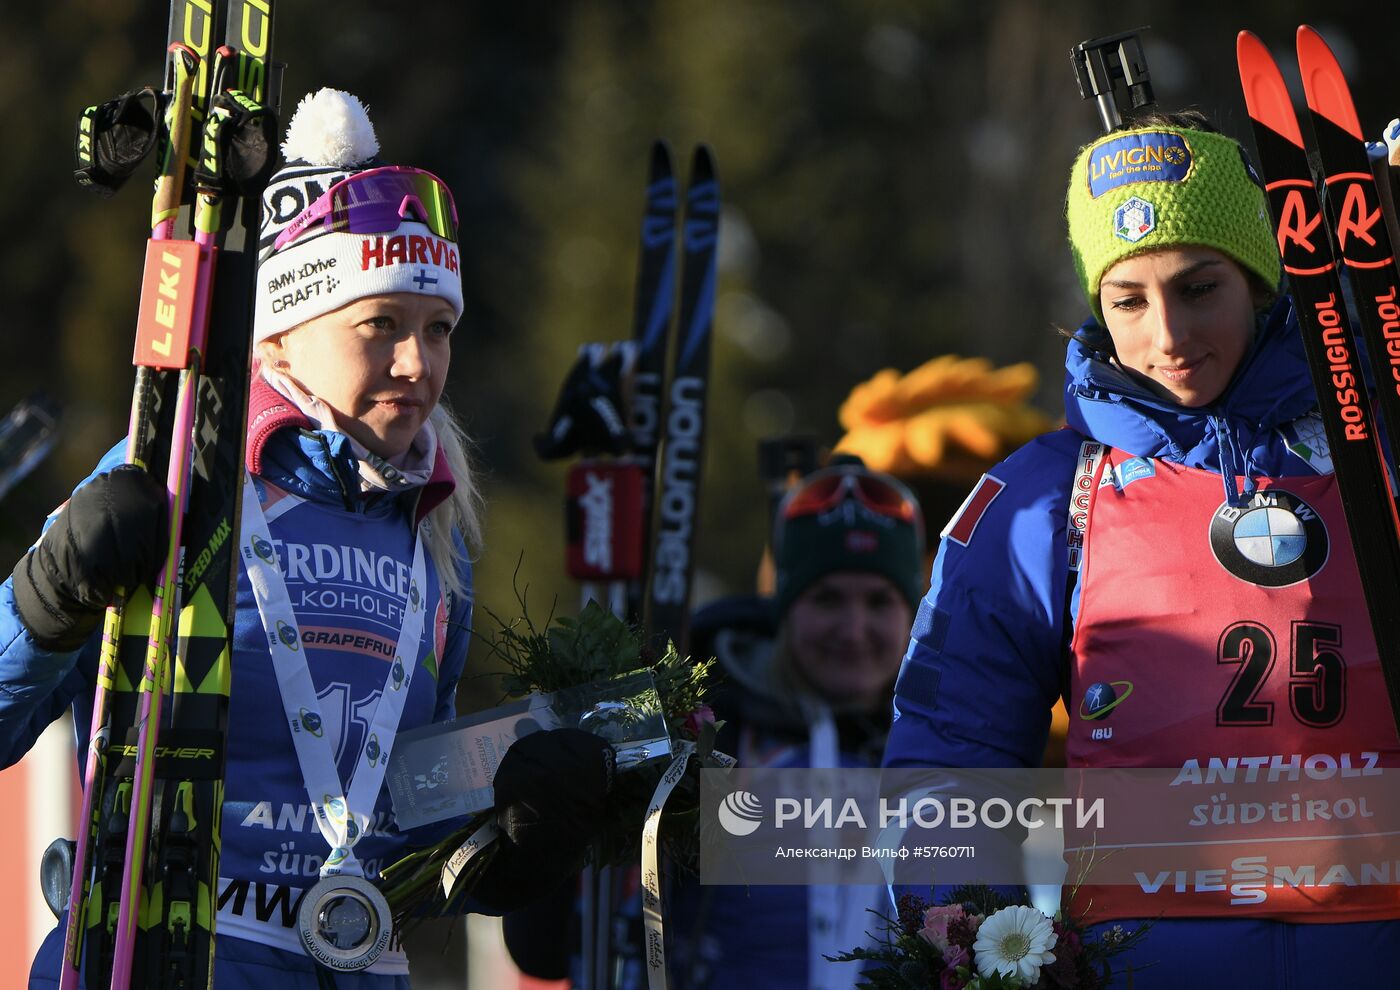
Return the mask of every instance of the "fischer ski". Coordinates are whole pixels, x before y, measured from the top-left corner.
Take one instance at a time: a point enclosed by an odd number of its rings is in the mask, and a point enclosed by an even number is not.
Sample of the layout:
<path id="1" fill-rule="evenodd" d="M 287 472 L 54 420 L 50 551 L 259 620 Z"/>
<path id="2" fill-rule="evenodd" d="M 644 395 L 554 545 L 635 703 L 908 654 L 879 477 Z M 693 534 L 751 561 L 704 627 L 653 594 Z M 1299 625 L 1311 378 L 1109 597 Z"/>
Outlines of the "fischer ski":
<path id="1" fill-rule="evenodd" d="M 1394 607 L 1394 594 L 1400 586 L 1400 536 L 1393 497 L 1348 315 L 1336 260 L 1296 114 L 1281 73 L 1262 41 L 1250 32 L 1241 32 L 1236 43 L 1239 70 L 1283 261 L 1300 326 L 1389 697 L 1398 732 L 1400 728 L 1400 611 Z M 1362 260 L 1349 227 L 1340 227 L 1342 249 L 1353 251 L 1353 261 Z M 1328 112 L 1337 110 L 1335 88 L 1326 100 L 1315 81 L 1316 94 Z M 1358 176 L 1346 177 L 1353 197 L 1367 193 Z M 1316 51 L 1309 41 L 1308 64 L 1317 72 Z M 1346 207 L 1339 214 L 1339 225 L 1352 215 Z M 1375 252 L 1368 244 L 1366 259 L 1374 260 Z"/>
<path id="2" fill-rule="evenodd" d="M 236 569 L 232 549 L 238 524 L 259 192 L 274 162 L 275 124 L 263 105 L 274 102 L 269 1 L 231 0 L 227 7 L 227 44 L 209 57 L 217 10 L 201 0 L 176 0 L 169 21 L 175 86 L 165 102 L 169 108 L 134 362 L 138 365 L 126 458 L 154 472 L 164 466 L 171 505 L 171 535 L 163 570 L 154 590 L 136 589 L 108 613 L 96 692 L 61 984 L 74 988 L 85 971 L 88 986 L 109 985 L 180 988 L 212 985 L 220 823 Z M 193 240 L 175 239 L 184 222 L 193 222 Z"/>
<path id="3" fill-rule="evenodd" d="M 652 512 L 652 538 L 644 628 L 647 642 L 664 646 L 666 639 L 672 640 L 681 654 L 686 655 L 700 489 L 703 470 L 705 420 L 715 293 L 720 195 L 711 149 L 701 144 L 694 152 L 682 229 L 683 263 L 677 333 L 677 351 L 662 410 L 663 440 L 659 460 L 659 491 Z"/>
<path id="4" fill-rule="evenodd" d="M 61 990 L 77 988 L 85 954 L 91 960 L 96 950 L 102 974 L 109 972 L 113 961 L 110 937 L 116 918 L 105 908 L 122 881 L 126 828 L 132 802 L 130 774 L 118 777 L 108 759 L 112 727 L 133 724 L 134 713 L 112 711 L 116 692 L 132 693 L 130 678 L 119 684 L 118 644 L 128 608 L 133 614 L 150 613 L 152 598 L 146 589 L 133 589 L 129 595 L 122 590 L 106 613 L 84 776 L 83 803 L 79 822 L 60 984 Z M 148 266 L 153 258 L 157 266 L 152 292 L 158 291 L 162 245 L 167 245 L 174 263 L 186 264 L 190 252 L 176 246 L 174 239 L 192 125 L 193 88 L 201 61 L 196 51 L 173 41 L 167 59 L 164 100 L 167 110 L 161 136 L 161 169 L 152 203 L 152 237 L 148 247 Z M 150 365 L 138 363 L 125 460 L 150 471 L 158 456 L 158 437 L 169 432 L 156 428 L 162 408 L 169 409 L 169 377 Z M 181 313 L 181 329 L 187 334 L 191 313 L 187 303 Z"/>

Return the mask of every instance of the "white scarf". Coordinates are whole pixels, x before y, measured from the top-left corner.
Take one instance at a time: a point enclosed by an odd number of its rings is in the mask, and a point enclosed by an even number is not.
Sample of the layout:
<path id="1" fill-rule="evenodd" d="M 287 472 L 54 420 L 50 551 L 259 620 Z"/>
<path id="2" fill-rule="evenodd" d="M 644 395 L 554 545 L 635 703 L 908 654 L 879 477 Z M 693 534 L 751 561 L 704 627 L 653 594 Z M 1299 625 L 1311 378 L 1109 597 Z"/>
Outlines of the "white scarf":
<path id="1" fill-rule="evenodd" d="M 436 460 L 438 441 L 435 430 L 430 421 L 425 421 L 406 453 L 391 459 L 385 459 L 363 447 L 343 426 L 343 419 L 328 404 L 305 391 L 293 378 L 263 364 L 260 369 L 264 379 L 311 420 L 317 429 L 325 429 L 345 435 L 357 460 L 360 489 L 363 494 L 402 492 L 423 486 L 430 479 Z"/>

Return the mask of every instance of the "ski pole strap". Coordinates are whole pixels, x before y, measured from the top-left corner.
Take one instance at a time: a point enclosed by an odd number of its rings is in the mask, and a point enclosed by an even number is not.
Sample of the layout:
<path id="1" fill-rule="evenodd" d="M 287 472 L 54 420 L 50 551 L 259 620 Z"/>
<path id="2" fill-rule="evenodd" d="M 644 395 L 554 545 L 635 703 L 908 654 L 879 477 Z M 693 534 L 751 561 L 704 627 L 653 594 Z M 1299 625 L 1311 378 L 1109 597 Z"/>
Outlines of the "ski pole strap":
<path id="1" fill-rule="evenodd" d="M 278 123 L 276 113 L 239 91 L 229 90 L 218 94 L 212 99 L 205 127 L 205 136 L 194 178 L 199 188 L 233 193 L 248 197 L 260 195 L 276 168 Z"/>
<path id="2" fill-rule="evenodd" d="M 157 144 L 160 130 L 158 124 L 163 112 L 163 95 L 149 86 L 128 92 L 117 98 L 85 109 L 80 116 L 75 143 L 75 178 L 79 185 L 104 197 L 110 196 L 118 190 Z"/>
<path id="3" fill-rule="evenodd" d="M 381 696 L 354 766 L 348 789 L 340 781 L 331 741 L 327 739 L 316 692 L 302 648 L 301 635 L 260 500 L 258 483 L 246 475 L 243 490 L 243 529 L 240 548 L 267 640 L 289 729 L 319 830 L 332 849 L 319 871 L 322 877 L 344 874 L 363 876 L 363 869 L 352 851 L 371 821 L 417 661 L 425 614 L 426 565 L 421 534 L 415 534 L 414 557 L 402 628 Z"/>

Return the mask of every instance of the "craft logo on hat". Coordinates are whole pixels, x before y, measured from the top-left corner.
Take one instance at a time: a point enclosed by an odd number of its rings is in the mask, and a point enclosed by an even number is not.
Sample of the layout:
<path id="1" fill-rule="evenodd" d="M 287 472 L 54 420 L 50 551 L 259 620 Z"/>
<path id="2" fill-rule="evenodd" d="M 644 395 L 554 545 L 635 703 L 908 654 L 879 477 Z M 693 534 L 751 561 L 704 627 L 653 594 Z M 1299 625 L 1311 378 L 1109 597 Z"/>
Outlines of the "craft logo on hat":
<path id="1" fill-rule="evenodd" d="M 1156 208 L 1153 204 L 1134 195 L 1123 203 L 1113 214 L 1113 225 L 1116 236 L 1128 242 L 1137 242 L 1156 228 Z"/>
<path id="2" fill-rule="evenodd" d="M 1091 197 L 1096 198 L 1115 188 L 1136 182 L 1179 182 L 1186 179 L 1191 169 L 1192 154 L 1182 134 L 1166 131 L 1145 131 L 1106 139 L 1094 148 L 1088 159 L 1088 178 Z"/>

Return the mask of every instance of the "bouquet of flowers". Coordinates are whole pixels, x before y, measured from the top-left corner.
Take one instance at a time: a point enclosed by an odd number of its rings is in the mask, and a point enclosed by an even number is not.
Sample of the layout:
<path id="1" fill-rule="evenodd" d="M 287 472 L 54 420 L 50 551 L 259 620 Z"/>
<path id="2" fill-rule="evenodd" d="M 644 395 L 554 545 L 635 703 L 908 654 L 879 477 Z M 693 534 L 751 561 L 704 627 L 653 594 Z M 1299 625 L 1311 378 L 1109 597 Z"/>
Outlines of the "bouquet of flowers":
<path id="1" fill-rule="evenodd" d="M 659 828 L 659 845 L 675 863 L 693 866 L 698 854 L 699 768 L 713 764 L 711 754 L 718 725 L 705 700 L 714 659 L 695 661 L 680 656 L 672 643 L 659 657 L 642 642 L 641 633 L 591 600 L 576 617 L 560 617 L 541 630 L 530 621 L 522 599 L 522 617 L 501 627 L 495 638 L 484 638 L 507 668 L 504 686 L 507 697 L 556 692 L 608 681 L 639 671 L 650 671 L 672 740 L 693 742 L 695 751 L 664 807 Z M 393 911 L 395 927 L 400 929 L 426 914 L 458 914 L 478 877 L 491 860 L 495 847 L 487 845 L 469 859 L 445 895 L 441 881 L 443 869 L 477 830 L 494 817 L 492 809 L 470 816 L 463 825 L 431 847 L 415 851 L 382 870 L 380 886 Z M 609 814 L 602 836 L 591 852 L 594 865 L 612 865 L 637 856 L 643 823 L 655 790 L 670 761 L 649 762 L 618 775 L 608 801 Z"/>
<path id="2" fill-rule="evenodd" d="M 885 923 L 880 946 L 873 949 L 859 948 L 827 958 L 835 962 L 861 962 L 868 965 L 857 987 L 866 990 L 1103 990 L 1112 978 L 1111 959 L 1137 943 L 1146 934 L 1146 926 L 1127 932 L 1120 925 L 1094 939 L 1077 922 L 1059 914 L 1052 919 L 1024 901 L 1016 901 L 982 885 L 954 888 L 943 905 L 932 905 L 914 894 L 900 898 L 896 919 L 881 916 Z"/>

